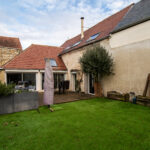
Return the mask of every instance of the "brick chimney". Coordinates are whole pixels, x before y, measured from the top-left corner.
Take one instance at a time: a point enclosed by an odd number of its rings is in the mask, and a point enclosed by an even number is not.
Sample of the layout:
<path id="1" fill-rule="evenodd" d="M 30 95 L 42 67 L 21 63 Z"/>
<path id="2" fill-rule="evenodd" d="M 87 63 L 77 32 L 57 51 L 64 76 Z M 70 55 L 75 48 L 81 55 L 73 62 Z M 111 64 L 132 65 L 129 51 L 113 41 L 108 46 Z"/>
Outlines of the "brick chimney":
<path id="1" fill-rule="evenodd" d="M 81 39 L 85 38 L 84 37 L 84 17 L 81 17 Z"/>

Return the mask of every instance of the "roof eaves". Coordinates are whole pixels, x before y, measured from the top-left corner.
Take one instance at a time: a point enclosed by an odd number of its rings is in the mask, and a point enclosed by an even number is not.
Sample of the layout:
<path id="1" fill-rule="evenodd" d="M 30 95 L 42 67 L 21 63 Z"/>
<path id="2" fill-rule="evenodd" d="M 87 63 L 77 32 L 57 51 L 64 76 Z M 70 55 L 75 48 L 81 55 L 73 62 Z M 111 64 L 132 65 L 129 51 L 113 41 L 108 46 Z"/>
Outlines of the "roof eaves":
<path id="1" fill-rule="evenodd" d="M 61 48 L 60 46 L 54 46 L 46 45 L 36 44 L 32 44 L 29 46 L 34 45 L 32 46 L 37 46 L 48 47 Z"/>
<path id="2" fill-rule="evenodd" d="M 45 70 L 45 68 L 0 68 L 2 70 Z M 52 67 L 54 71 L 55 70 L 61 70 L 59 71 L 63 70 L 61 71 L 67 71 L 67 68 L 63 68 L 59 67 L 58 68 L 56 67 Z"/>

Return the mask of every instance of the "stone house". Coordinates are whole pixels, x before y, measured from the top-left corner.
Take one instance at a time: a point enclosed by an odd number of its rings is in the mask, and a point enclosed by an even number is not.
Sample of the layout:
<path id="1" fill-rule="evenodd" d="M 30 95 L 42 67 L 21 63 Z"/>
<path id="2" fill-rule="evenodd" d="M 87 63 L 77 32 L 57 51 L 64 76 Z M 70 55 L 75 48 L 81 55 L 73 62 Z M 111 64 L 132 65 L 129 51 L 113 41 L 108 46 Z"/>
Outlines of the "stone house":
<path id="1" fill-rule="evenodd" d="M 145 86 L 148 73 L 150 73 L 150 66 L 149 68 L 150 60 L 150 8 L 150 0 L 141 0 L 140 2 L 131 5 L 117 13 L 107 18 L 101 22 L 97 24 L 91 28 L 83 32 L 82 28 L 83 24 L 83 18 L 81 18 L 81 34 L 65 42 L 62 46 L 64 50 L 60 54 L 60 56 L 64 62 L 68 70 L 67 78 L 71 81 L 70 90 L 75 90 L 75 81 L 78 77 L 78 73 L 81 69 L 80 68 L 79 59 L 85 51 L 87 49 L 91 46 L 97 44 L 105 47 L 112 55 L 114 59 L 115 65 L 114 70 L 115 68 L 115 75 L 110 76 L 103 79 L 102 84 L 104 95 L 106 95 L 107 91 L 117 91 L 125 93 L 125 92 L 129 92 L 133 91 L 137 94 L 142 94 Z M 83 75 L 83 80 L 81 86 L 82 92 L 90 93 L 94 94 L 94 90 L 93 79 L 91 75 Z"/>
<path id="2" fill-rule="evenodd" d="M 9 37 L 0 36 L 0 80 L 1 82 L 5 82 L 5 72 L 2 68 L 2 66 L 8 62 L 12 59 L 17 55 L 21 53 L 22 52 L 22 48 L 19 38 Z"/>
<path id="3" fill-rule="evenodd" d="M 123 18 L 133 5 L 133 4 L 129 6 L 120 11 L 113 15 L 105 19 L 87 30 L 83 32 L 83 26 L 84 18 L 81 18 L 81 34 L 78 35 L 67 41 L 62 45 L 61 46 L 64 50 L 61 52 L 59 56 L 61 57 L 65 64 L 68 70 L 67 79 L 70 80 L 70 90 L 75 91 L 76 89 L 75 84 L 77 79 L 78 80 L 80 78 L 81 70 L 79 62 L 79 60 L 82 55 L 86 50 L 94 45 L 100 45 L 106 47 L 107 51 L 111 49 L 109 44 L 110 34 Z M 85 75 L 85 73 L 82 77 L 81 90 L 82 92 L 94 94 L 94 77 L 93 79 L 92 75 Z"/>

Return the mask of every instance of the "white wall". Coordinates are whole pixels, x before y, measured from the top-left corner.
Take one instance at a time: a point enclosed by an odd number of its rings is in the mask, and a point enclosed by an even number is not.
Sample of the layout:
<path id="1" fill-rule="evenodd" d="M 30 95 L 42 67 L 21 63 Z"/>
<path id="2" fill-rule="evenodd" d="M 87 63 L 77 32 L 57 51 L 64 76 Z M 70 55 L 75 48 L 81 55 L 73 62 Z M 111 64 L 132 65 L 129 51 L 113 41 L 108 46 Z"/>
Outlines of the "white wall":
<path id="1" fill-rule="evenodd" d="M 132 91 L 136 93 L 137 94 L 142 94 L 145 86 L 148 73 L 150 73 L 150 40 L 144 40 L 146 41 L 139 42 L 124 46 L 115 48 L 111 50 L 113 55 L 115 64 L 114 71 L 115 75 L 110 76 L 105 78 L 103 81 L 103 86 L 105 94 L 106 94 L 107 91 L 115 90 L 123 93 Z"/>
<path id="2" fill-rule="evenodd" d="M 110 44 L 111 48 L 115 48 L 120 47 L 134 43 L 140 42 L 146 40 L 150 39 L 150 21 L 149 21 L 142 23 L 132 27 L 116 33 L 111 35 L 113 36 L 110 39 Z"/>

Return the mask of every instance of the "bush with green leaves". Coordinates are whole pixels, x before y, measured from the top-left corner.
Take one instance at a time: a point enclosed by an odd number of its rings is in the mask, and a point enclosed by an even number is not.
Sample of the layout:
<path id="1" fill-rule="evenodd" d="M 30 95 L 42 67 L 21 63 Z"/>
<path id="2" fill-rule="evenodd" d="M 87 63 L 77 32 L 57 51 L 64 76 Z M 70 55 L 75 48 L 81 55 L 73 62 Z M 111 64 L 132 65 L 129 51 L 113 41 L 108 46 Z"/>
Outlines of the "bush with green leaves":
<path id="1" fill-rule="evenodd" d="M 1 83 L 0 81 L 0 96 L 7 96 L 14 93 L 14 89 L 15 85 L 14 84 L 10 84 L 6 85 L 5 83 Z"/>
<path id="2" fill-rule="evenodd" d="M 112 56 L 111 56 L 107 50 L 103 47 L 99 46 L 96 46 L 87 50 L 86 51 L 82 56 L 80 59 L 80 61 L 81 67 L 83 72 L 87 74 L 92 74 L 94 77 L 96 81 L 100 81 L 104 76 L 108 75 L 113 74 L 113 66 L 114 64 Z"/>

